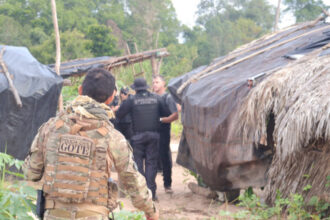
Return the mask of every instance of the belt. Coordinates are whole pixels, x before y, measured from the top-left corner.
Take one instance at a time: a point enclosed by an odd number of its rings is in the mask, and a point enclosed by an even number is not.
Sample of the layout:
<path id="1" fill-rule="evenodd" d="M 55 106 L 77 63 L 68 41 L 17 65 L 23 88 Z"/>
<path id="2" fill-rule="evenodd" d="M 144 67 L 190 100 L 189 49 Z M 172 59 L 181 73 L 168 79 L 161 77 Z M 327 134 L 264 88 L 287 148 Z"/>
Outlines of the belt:
<path id="1" fill-rule="evenodd" d="M 104 207 L 105 206 L 100 206 L 88 203 L 76 204 L 75 202 L 74 204 L 70 203 L 63 203 L 58 201 L 46 199 L 45 204 L 45 209 L 67 209 L 69 213 L 69 209 L 76 210 L 79 215 L 78 211 L 79 212 L 83 212 L 87 210 L 90 211 L 91 211 L 97 214 L 100 214 L 105 216 L 109 216 L 109 212 L 108 208 Z"/>

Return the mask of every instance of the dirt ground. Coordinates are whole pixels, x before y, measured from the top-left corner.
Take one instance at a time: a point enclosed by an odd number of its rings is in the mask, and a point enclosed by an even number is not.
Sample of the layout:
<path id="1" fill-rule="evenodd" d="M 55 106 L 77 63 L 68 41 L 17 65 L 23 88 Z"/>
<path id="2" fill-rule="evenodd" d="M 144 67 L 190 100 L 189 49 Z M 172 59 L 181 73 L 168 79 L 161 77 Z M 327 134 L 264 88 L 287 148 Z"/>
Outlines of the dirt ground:
<path id="1" fill-rule="evenodd" d="M 157 188 L 158 202 L 155 203 L 160 212 L 160 220 L 198 220 L 211 219 L 211 217 L 218 217 L 216 219 L 229 219 L 224 217 L 220 217 L 218 214 L 220 210 L 227 210 L 232 212 L 236 212 L 240 209 L 235 206 L 230 204 L 226 204 L 192 193 L 188 187 L 188 182 L 196 182 L 192 176 L 187 174 L 184 168 L 179 165 L 175 163 L 177 152 L 172 153 L 173 158 L 172 181 L 172 188 L 175 193 L 171 195 L 165 193 L 163 185 L 163 178 L 161 173 L 157 173 L 156 183 L 157 181 Z M 129 198 L 127 197 L 125 198 L 120 198 L 119 201 L 123 202 L 125 210 L 133 210 L 137 211 L 132 205 Z"/>

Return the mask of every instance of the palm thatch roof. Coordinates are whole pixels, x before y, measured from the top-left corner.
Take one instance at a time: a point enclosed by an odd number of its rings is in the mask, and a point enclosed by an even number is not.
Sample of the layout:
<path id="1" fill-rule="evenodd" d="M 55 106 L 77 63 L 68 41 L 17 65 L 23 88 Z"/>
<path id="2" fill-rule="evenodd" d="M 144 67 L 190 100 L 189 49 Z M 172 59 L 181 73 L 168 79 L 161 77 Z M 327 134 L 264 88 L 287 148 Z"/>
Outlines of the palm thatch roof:
<path id="1" fill-rule="evenodd" d="M 267 201 L 272 204 L 276 197 L 276 191 L 279 190 L 284 196 L 288 196 L 292 193 L 301 193 L 305 194 L 306 200 L 316 195 L 322 198 L 330 198 L 330 188 L 326 187 L 327 181 L 327 176 L 330 176 L 330 55 L 318 56 L 327 46 L 322 49 L 318 50 L 296 62 L 274 73 L 251 90 L 241 108 L 239 119 L 239 129 L 245 140 L 252 136 L 256 143 L 266 139 L 267 135 L 267 129 L 270 115 L 273 114 L 275 123 L 273 135 L 275 156 L 270 167 L 268 174 L 268 178 L 267 190 L 268 194 Z M 308 184 L 313 187 L 309 190 L 303 190 Z"/>
<path id="2" fill-rule="evenodd" d="M 267 119 L 272 112 L 275 116 L 275 122 L 274 137 L 276 144 L 276 154 L 283 159 L 287 156 L 307 146 L 313 141 L 321 139 L 325 141 L 330 141 L 330 56 L 317 57 L 314 53 L 274 73 L 251 90 L 241 108 L 240 117 L 240 126 L 243 131 L 243 135 L 246 137 L 254 133 L 254 141 L 258 143 L 263 136 L 267 136 Z"/>

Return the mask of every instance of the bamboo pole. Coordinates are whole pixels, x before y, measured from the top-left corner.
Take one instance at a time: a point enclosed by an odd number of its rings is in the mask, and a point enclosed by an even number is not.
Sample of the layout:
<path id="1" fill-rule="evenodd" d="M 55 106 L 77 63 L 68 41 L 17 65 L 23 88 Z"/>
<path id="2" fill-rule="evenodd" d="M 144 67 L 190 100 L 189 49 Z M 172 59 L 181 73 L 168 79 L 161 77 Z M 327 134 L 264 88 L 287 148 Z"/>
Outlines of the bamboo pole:
<path id="1" fill-rule="evenodd" d="M 52 14 L 54 29 L 56 45 L 56 58 L 55 67 L 55 71 L 60 77 L 60 71 L 61 57 L 60 38 L 59 30 L 58 26 L 57 13 L 56 8 L 56 4 L 55 0 L 51 0 Z M 62 92 L 59 97 L 58 104 L 59 111 L 62 111 L 63 109 L 63 101 Z"/>
<path id="2" fill-rule="evenodd" d="M 6 65 L 5 64 L 3 60 L 3 56 L 5 49 L 5 47 L 3 47 L 0 54 L 0 62 L 5 75 L 8 81 L 9 86 L 9 90 L 13 93 L 16 103 L 21 109 L 22 107 L 22 102 L 19 95 L 17 90 L 14 85 L 9 73 Z"/>

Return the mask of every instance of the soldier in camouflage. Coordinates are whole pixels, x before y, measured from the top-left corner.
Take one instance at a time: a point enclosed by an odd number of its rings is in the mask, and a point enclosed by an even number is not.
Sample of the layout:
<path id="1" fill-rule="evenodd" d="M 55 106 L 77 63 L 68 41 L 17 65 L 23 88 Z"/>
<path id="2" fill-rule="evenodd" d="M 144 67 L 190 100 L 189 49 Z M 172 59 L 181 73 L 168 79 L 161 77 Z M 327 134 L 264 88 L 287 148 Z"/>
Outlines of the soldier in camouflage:
<path id="1" fill-rule="evenodd" d="M 152 201 L 151 194 L 146 185 L 145 179 L 137 170 L 133 160 L 131 147 L 120 133 L 115 130 L 109 119 L 112 115 L 111 109 L 106 105 L 112 101 L 115 82 L 114 78 L 109 72 L 102 69 L 94 69 L 88 72 L 82 85 L 79 89 L 80 94 L 65 111 L 59 113 L 57 117 L 51 119 L 41 126 L 33 142 L 28 156 L 25 161 L 23 168 L 26 179 L 34 181 L 42 180 L 44 194 L 46 198 L 44 219 L 75 219 L 94 220 L 109 219 L 109 214 L 116 206 L 116 186 L 111 179 L 111 167 L 114 166 L 124 187 L 131 197 L 134 206 L 145 212 L 147 219 L 158 220 L 158 214 Z"/>

